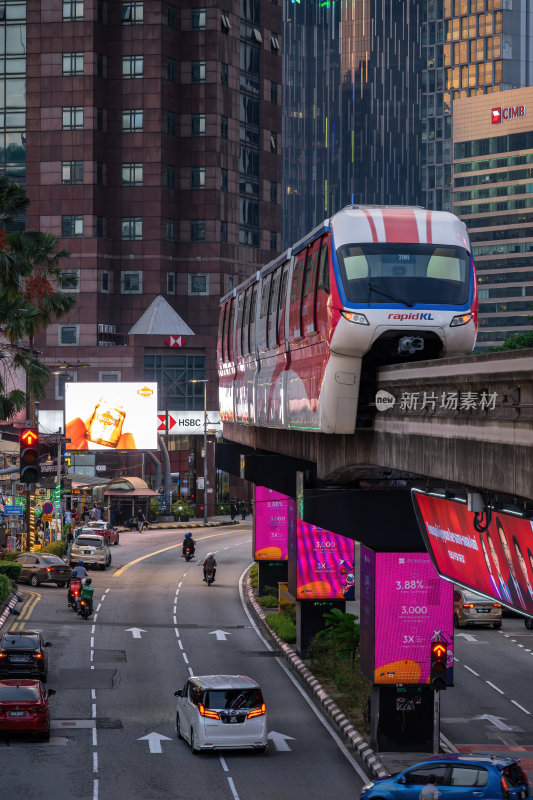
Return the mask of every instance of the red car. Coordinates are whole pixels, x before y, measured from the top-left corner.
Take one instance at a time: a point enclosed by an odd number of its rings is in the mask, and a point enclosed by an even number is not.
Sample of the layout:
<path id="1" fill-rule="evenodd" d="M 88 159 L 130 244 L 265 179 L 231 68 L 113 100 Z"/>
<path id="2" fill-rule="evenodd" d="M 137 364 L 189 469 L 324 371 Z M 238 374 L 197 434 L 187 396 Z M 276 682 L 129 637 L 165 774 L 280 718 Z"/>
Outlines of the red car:
<path id="1" fill-rule="evenodd" d="M 96 533 L 104 538 L 108 546 L 113 545 L 119 545 L 119 534 L 109 522 L 105 521 L 90 521 L 83 525 L 80 533 Z"/>
<path id="2" fill-rule="evenodd" d="M 50 721 L 49 698 L 56 692 L 52 689 L 47 691 L 40 680 L 26 679 L 7 679 L 0 681 L 0 733 L 34 733 L 44 740 L 48 740 L 50 736 Z"/>

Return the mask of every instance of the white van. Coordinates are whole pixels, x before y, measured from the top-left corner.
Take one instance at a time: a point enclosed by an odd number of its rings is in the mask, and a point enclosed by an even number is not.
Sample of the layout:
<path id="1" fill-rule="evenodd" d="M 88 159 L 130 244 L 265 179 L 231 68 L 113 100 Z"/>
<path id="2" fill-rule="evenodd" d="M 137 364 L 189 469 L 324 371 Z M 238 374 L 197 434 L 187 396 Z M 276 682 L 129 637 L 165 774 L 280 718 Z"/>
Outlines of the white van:
<path id="1" fill-rule="evenodd" d="M 261 751 L 265 750 L 268 740 L 266 707 L 259 684 L 254 680 L 246 676 L 226 675 L 209 675 L 205 676 L 193 676 L 187 680 L 183 689 L 174 692 L 177 699 L 176 728 L 178 738 L 183 738 L 189 742 L 192 752 L 197 753 L 203 750 L 250 748 Z"/>

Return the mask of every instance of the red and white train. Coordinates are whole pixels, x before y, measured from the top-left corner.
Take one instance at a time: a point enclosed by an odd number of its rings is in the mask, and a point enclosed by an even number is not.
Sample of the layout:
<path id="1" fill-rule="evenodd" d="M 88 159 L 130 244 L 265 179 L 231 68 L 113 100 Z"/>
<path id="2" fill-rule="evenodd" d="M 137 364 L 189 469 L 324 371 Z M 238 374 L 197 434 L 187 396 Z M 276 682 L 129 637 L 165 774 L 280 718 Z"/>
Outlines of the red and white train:
<path id="1" fill-rule="evenodd" d="M 366 366 L 471 353 L 477 334 L 477 291 L 471 247 L 465 225 L 453 214 L 412 207 L 375 207 L 349 206 L 322 224 L 221 299 L 217 354 L 221 420 L 251 425 L 343 434 L 354 433 L 363 360 Z"/>

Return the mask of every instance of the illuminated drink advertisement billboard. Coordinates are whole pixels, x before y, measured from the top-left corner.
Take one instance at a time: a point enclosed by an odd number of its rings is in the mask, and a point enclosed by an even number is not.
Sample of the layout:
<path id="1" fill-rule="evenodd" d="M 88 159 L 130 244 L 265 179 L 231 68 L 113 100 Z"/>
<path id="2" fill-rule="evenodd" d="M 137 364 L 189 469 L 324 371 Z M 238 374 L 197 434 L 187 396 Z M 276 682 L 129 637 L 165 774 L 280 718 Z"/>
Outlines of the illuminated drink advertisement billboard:
<path id="1" fill-rule="evenodd" d="M 377 553 L 362 546 L 361 551 L 362 577 L 361 600 L 361 630 L 373 640 L 373 661 L 367 657 L 364 666 L 367 677 L 375 684 L 428 684 L 430 680 L 430 644 L 437 632 L 448 646 L 446 679 L 449 686 L 452 682 L 453 668 L 453 586 L 440 577 L 427 553 Z"/>
<path id="2" fill-rule="evenodd" d="M 474 526 L 475 513 L 467 511 L 467 504 L 413 491 L 413 498 L 421 530 L 436 567 L 442 575 L 519 611 L 533 614 L 533 526 L 531 521 L 508 514 L 494 511 L 488 529 L 479 533 Z"/>
<path id="3" fill-rule="evenodd" d="M 297 536 L 296 559 L 297 568 L 296 591 L 296 599 L 326 599 L 353 600 L 355 593 L 355 578 L 354 574 L 355 558 L 355 544 L 354 540 L 297 519 Z"/>
<path id="4" fill-rule="evenodd" d="M 115 383 L 65 383 L 65 429 L 67 440 L 66 450 L 157 450 L 157 427 L 159 423 L 157 415 L 157 384 L 140 382 Z"/>
<path id="5" fill-rule="evenodd" d="M 254 560 L 284 561 L 288 559 L 288 539 L 289 525 L 294 523 L 296 512 L 296 505 L 294 500 L 287 496 L 264 487 L 256 486 L 255 491 L 253 526 L 254 526 Z"/>

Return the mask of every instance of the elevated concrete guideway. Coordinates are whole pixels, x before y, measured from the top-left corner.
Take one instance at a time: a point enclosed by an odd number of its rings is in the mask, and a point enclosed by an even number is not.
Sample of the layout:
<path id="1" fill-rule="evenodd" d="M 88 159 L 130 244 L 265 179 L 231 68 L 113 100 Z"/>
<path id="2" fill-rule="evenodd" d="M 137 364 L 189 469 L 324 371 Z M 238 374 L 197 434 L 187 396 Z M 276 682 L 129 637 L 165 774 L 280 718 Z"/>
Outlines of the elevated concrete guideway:
<path id="1" fill-rule="evenodd" d="M 288 431 L 224 423 L 224 438 L 257 452 L 283 455 L 316 465 L 317 478 L 324 483 L 346 483 L 366 477 L 403 473 L 533 500 L 533 349 L 528 349 L 384 367 L 378 371 L 375 382 L 367 397 L 367 411 L 375 414 L 372 427 L 359 429 L 352 435 L 328 435 L 298 431 Z M 375 396 L 378 391 L 385 392 L 386 411 L 375 410 Z"/>

